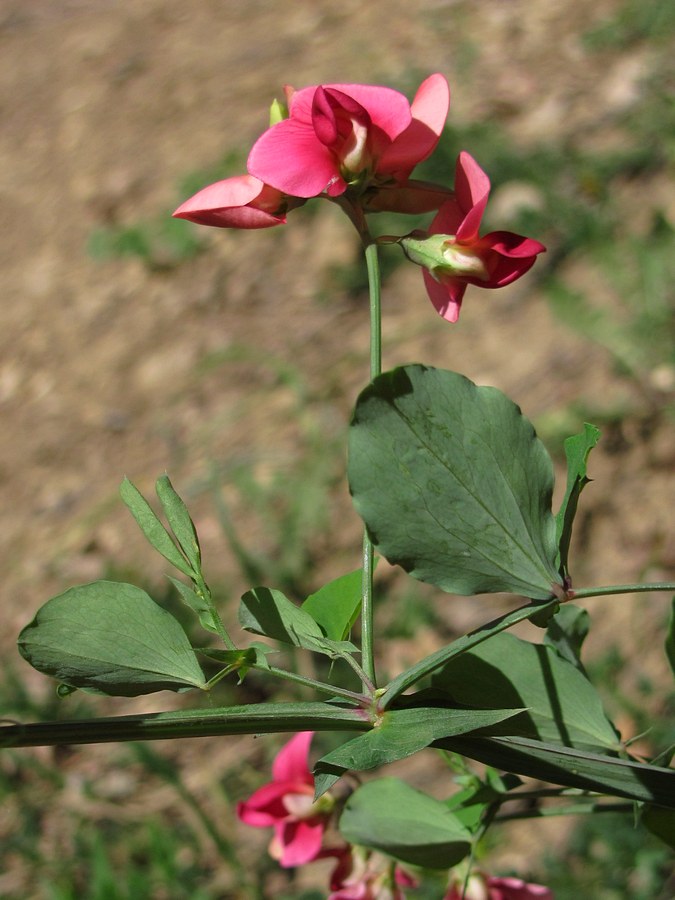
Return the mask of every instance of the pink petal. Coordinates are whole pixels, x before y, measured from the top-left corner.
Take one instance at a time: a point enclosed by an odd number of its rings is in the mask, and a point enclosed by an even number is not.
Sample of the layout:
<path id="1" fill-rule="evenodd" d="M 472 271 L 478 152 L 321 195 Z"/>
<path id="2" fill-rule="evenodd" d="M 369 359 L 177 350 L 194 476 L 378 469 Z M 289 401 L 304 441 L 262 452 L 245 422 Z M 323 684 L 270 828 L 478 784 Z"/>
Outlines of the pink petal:
<path id="1" fill-rule="evenodd" d="M 331 184 L 342 181 L 342 191 L 347 187 L 341 178 L 336 161 L 329 149 L 320 142 L 310 124 L 292 117 L 276 124 L 261 135 L 250 151 L 247 167 L 251 174 L 288 195 L 306 198 L 318 196 Z M 295 98 L 302 92 L 296 92 Z"/>
<path id="2" fill-rule="evenodd" d="M 300 820 L 278 824 L 275 828 L 276 838 L 282 848 L 280 863 L 283 867 L 293 867 L 302 865 L 315 859 L 319 855 L 325 827 L 321 820 Z"/>
<path id="3" fill-rule="evenodd" d="M 427 292 L 432 303 L 438 312 L 446 321 L 453 323 L 458 320 L 463 297 L 466 289 L 466 285 L 456 280 L 442 284 L 435 279 L 427 270 L 423 270 L 423 276 Z"/>
<path id="4" fill-rule="evenodd" d="M 535 884 L 528 884 L 517 878 L 490 878 L 486 879 L 491 900 L 534 900 L 538 898 L 542 900 L 554 900 L 554 894 L 546 887 Z"/>
<path id="5" fill-rule="evenodd" d="M 513 233 L 505 231 L 496 231 L 484 236 L 479 242 L 481 246 L 489 243 L 491 249 L 505 256 L 516 258 L 524 258 L 537 255 L 546 251 L 546 247 L 538 241 Z"/>
<path id="6" fill-rule="evenodd" d="M 476 243 L 476 247 L 485 261 L 489 272 L 489 282 L 472 282 L 487 288 L 495 288 L 505 286 L 518 279 L 533 266 L 539 253 L 544 252 L 546 248 L 537 241 L 508 232 L 494 232 L 485 236 Z"/>
<path id="7" fill-rule="evenodd" d="M 429 156 L 435 148 L 443 129 L 449 108 L 450 94 L 448 83 L 444 76 L 437 73 L 426 79 L 419 88 L 411 106 L 412 121 L 406 130 L 400 134 L 383 154 L 377 168 L 379 172 L 399 173 L 399 177 L 407 177 L 415 166 Z"/>
<path id="8" fill-rule="evenodd" d="M 308 766 L 309 749 L 314 732 L 309 731 L 299 733 L 292 738 L 278 753 L 272 765 L 272 773 L 275 782 L 298 782 L 313 787 L 314 782 Z"/>
<path id="9" fill-rule="evenodd" d="M 243 823 L 256 827 L 269 827 L 288 817 L 288 812 L 283 802 L 283 797 L 288 791 L 289 784 L 273 782 L 265 785 L 256 791 L 247 801 L 241 802 L 237 805 L 237 816 Z"/>
<path id="10" fill-rule="evenodd" d="M 408 127 L 411 121 L 410 105 L 406 97 L 399 92 L 390 88 L 371 85 L 351 84 L 322 84 L 322 89 L 339 91 L 358 102 L 370 116 L 373 125 L 379 129 L 392 141 Z M 317 86 L 313 86 L 296 91 L 293 95 L 290 110 L 291 118 L 306 122 L 311 122 L 314 96 Z"/>
<path id="11" fill-rule="evenodd" d="M 241 175 L 222 180 L 204 188 L 177 208 L 173 216 L 200 224 L 222 227 L 253 228 L 270 227 L 285 222 L 285 216 L 275 214 L 275 210 L 282 206 L 283 198 L 281 194 L 250 175 Z"/>
<path id="12" fill-rule="evenodd" d="M 458 202 L 456 196 L 441 206 L 437 214 L 432 221 L 429 228 L 429 234 L 441 234 L 456 235 L 458 230 L 464 219 L 464 213 Z"/>
<path id="13" fill-rule="evenodd" d="M 459 205 L 465 216 L 464 220 L 457 230 L 457 238 L 463 242 L 469 242 L 477 238 L 483 214 L 488 200 L 490 189 L 490 182 L 488 177 L 472 157 L 464 151 L 460 153 L 456 164 L 455 193 Z"/>

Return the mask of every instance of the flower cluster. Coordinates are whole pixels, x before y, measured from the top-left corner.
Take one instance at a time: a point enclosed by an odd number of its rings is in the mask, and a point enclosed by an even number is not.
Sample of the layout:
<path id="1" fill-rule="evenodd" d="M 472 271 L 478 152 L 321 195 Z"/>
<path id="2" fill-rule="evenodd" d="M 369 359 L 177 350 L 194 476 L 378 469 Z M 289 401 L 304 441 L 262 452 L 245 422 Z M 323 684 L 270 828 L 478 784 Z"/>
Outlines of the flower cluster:
<path id="1" fill-rule="evenodd" d="M 411 104 L 399 91 L 380 86 L 353 84 L 324 84 L 296 90 L 286 87 L 286 105 L 274 104 L 272 125 L 256 140 L 247 160 L 247 174 L 231 177 L 204 188 L 177 208 L 173 216 L 209 226 L 254 229 L 286 224 L 288 212 L 314 198 L 322 198 L 341 204 L 366 241 L 371 240 L 364 223 L 366 214 L 387 211 L 416 214 L 437 212 L 428 230 L 400 238 L 399 242 L 410 260 L 424 267 L 425 285 L 433 305 L 446 320 L 456 322 L 467 284 L 493 289 L 511 283 L 527 271 L 544 248 L 539 242 L 502 230 L 480 237 L 479 228 L 490 190 L 489 179 L 468 153 L 459 154 L 454 188 L 410 178 L 416 166 L 429 157 L 437 146 L 448 113 L 450 94 L 446 79 L 436 72 L 421 84 Z"/>
<path id="2" fill-rule="evenodd" d="M 331 877 L 329 900 L 405 900 L 404 888 L 416 886 L 415 878 L 394 860 L 365 848 L 343 844 L 333 847 L 323 847 L 325 835 L 336 807 L 336 800 L 328 792 L 314 802 L 314 779 L 307 763 L 313 732 L 303 732 L 296 735 L 280 750 L 272 765 L 272 781 L 259 789 L 246 801 L 238 804 L 237 813 L 241 821 L 251 826 L 274 828 L 274 836 L 269 846 L 270 855 L 284 867 L 295 867 L 320 859 L 333 858 L 337 861 Z M 512 878 L 496 878 L 473 873 L 464 894 L 462 882 L 453 876 L 444 900 L 553 900 L 553 895 L 547 888 Z"/>

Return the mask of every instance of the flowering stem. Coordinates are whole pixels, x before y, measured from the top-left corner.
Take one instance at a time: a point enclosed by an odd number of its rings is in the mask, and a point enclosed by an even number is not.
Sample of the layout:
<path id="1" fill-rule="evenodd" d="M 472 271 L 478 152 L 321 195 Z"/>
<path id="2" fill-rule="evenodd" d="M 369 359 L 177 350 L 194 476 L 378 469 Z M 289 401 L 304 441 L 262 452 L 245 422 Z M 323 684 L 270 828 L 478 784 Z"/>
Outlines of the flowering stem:
<path id="1" fill-rule="evenodd" d="M 374 659 L 374 626 L 373 593 L 374 553 L 373 543 L 365 529 L 363 543 L 362 598 L 362 661 L 364 670 L 374 687 L 377 687 Z M 381 373 L 381 280 L 377 245 L 372 240 L 366 243 L 364 239 L 370 299 L 370 377 L 371 381 Z"/>
<path id="2" fill-rule="evenodd" d="M 572 600 L 608 595 L 615 595 L 631 593 L 644 592 L 675 591 L 675 582 L 658 582 L 660 583 L 642 584 L 628 584 L 603 586 L 595 588 L 585 588 L 572 590 Z"/>

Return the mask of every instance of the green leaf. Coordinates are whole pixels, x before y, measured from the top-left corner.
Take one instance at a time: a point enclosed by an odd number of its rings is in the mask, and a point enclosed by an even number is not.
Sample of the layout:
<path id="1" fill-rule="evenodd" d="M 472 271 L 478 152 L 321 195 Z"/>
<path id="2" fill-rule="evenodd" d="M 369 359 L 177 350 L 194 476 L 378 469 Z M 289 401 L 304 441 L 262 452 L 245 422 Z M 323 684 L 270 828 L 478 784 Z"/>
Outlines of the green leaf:
<path id="1" fill-rule="evenodd" d="M 205 599 L 196 591 L 179 580 L 169 576 L 170 580 L 179 593 L 184 602 L 198 615 L 200 623 L 204 629 L 216 634 L 220 634 L 218 626 L 214 620 L 213 611 Z"/>
<path id="2" fill-rule="evenodd" d="M 379 551 L 390 563 L 399 565 L 416 578 L 457 594 L 510 591 L 535 599 L 549 599 L 553 585 L 562 583 L 556 564 L 555 524 L 550 508 L 553 481 L 552 463 L 532 426 L 515 404 L 495 388 L 479 387 L 457 373 L 415 365 L 397 369 L 375 379 L 358 398 L 350 430 L 348 475 L 354 503 Z"/>
<path id="3" fill-rule="evenodd" d="M 344 640 L 348 635 L 359 614 L 361 603 L 361 592 L 362 572 L 360 569 L 333 580 L 308 597 L 301 606 L 302 610 L 309 614 L 319 625 L 327 638 L 338 641 Z"/>
<path id="4" fill-rule="evenodd" d="M 100 581 L 70 589 L 46 603 L 19 636 L 19 651 L 26 660 L 37 669 L 72 687 L 93 689 L 110 695 L 133 696 L 166 689 L 175 691 L 191 687 L 204 688 L 205 680 L 194 653 L 180 624 L 140 589 L 132 585 L 105 581 Z"/>
<path id="5" fill-rule="evenodd" d="M 544 643 L 554 648 L 560 657 L 573 665 L 583 673 L 584 671 L 580 658 L 581 649 L 590 627 L 590 617 L 586 610 L 571 603 L 564 603 L 550 620 L 544 638 Z"/>
<path id="6" fill-rule="evenodd" d="M 590 790 L 675 809 L 675 770 L 639 763 L 629 760 L 553 745 L 518 737 L 496 737 L 454 736 L 437 741 L 435 745 L 503 770 L 559 785 Z"/>
<path id="7" fill-rule="evenodd" d="M 239 622 L 245 630 L 302 648 L 325 654 L 333 658 L 348 653 L 355 652 L 357 648 L 351 643 L 344 641 L 333 641 L 324 637 L 321 627 L 308 613 L 288 599 L 281 591 L 258 586 L 242 595 L 239 611 Z"/>
<path id="8" fill-rule="evenodd" d="M 323 793 L 347 771 L 364 771 L 405 758 L 428 746 L 434 741 L 447 736 L 467 733 L 493 725 L 519 713 L 523 709 L 507 710 L 489 710 L 451 709 L 430 707 L 392 710 L 385 713 L 375 728 L 349 741 L 323 757 L 314 765 L 316 798 Z"/>
<path id="9" fill-rule="evenodd" d="M 456 639 L 452 643 L 441 648 L 396 676 L 386 687 L 379 701 L 380 709 L 388 709 L 394 700 L 423 678 L 438 670 L 450 660 L 458 657 L 499 633 L 531 616 L 533 610 L 538 608 L 542 611 L 559 607 L 558 601 L 554 599 L 545 604 L 528 604 L 511 611 Z"/>
<path id="10" fill-rule="evenodd" d="M 396 778 L 383 778 L 362 785 L 348 799 L 339 821 L 339 830 L 347 842 L 380 850 L 403 862 L 428 868 L 447 868 L 460 862 L 471 851 L 471 834 L 444 804 L 416 790 Z"/>
<path id="11" fill-rule="evenodd" d="M 509 634 L 498 634 L 448 664 L 433 676 L 432 686 L 446 694 L 454 704 L 475 708 L 527 708 L 527 711 L 508 721 L 508 733 L 578 748 L 606 751 L 618 751 L 620 747 L 616 733 L 606 716 L 595 688 L 575 666 L 560 657 L 553 648 L 528 642 Z"/>
<path id="12" fill-rule="evenodd" d="M 647 806 L 642 810 L 641 820 L 649 832 L 653 834 L 659 838 L 671 848 L 675 850 L 675 811 L 654 806 Z"/>
<path id="13" fill-rule="evenodd" d="M 671 613 L 670 620 L 665 643 L 666 654 L 674 675 L 675 673 L 675 596 L 672 601 Z"/>
<path id="14" fill-rule="evenodd" d="M 578 500 L 582 490 L 590 480 L 587 476 L 587 460 L 591 451 L 598 443 L 601 431 L 595 426 L 585 422 L 583 433 L 567 438 L 564 443 L 564 448 L 567 461 L 567 483 L 566 492 L 556 518 L 556 541 L 559 548 L 559 565 L 562 572 L 566 575 L 568 571 L 568 556 L 572 532 L 573 523 L 577 510 Z"/>
<path id="15" fill-rule="evenodd" d="M 159 519 L 141 493 L 129 479 L 125 478 L 120 487 L 120 495 L 147 539 L 154 548 L 177 569 L 190 578 L 194 578 L 194 572 Z"/>
<path id="16" fill-rule="evenodd" d="M 173 487 L 168 476 L 164 475 L 159 477 L 156 482 L 156 492 L 171 528 L 182 550 L 196 574 L 201 571 L 201 553 L 197 533 L 189 513 L 185 504 Z"/>

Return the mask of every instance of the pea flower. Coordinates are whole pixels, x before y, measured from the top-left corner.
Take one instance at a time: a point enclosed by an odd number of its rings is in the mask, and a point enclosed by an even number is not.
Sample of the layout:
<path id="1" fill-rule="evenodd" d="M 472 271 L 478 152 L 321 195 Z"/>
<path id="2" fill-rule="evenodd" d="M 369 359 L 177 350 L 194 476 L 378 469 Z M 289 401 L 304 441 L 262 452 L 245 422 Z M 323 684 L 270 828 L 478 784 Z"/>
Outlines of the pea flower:
<path id="1" fill-rule="evenodd" d="M 314 779 L 308 767 L 308 754 L 313 732 L 302 732 L 293 737 L 278 753 L 272 765 L 273 780 L 256 791 L 249 800 L 238 804 L 237 815 L 242 822 L 255 827 L 274 827 L 274 836 L 269 848 L 270 855 L 284 867 L 295 867 L 314 860 L 319 856 L 324 832 L 333 807 L 333 798 L 326 793 L 314 803 Z"/>
<path id="2" fill-rule="evenodd" d="M 204 225 L 248 229 L 272 227 L 286 222 L 286 213 L 290 208 L 303 204 L 304 200 L 300 201 L 287 197 L 280 191 L 271 187 L 253 176 L 246 174 L 228 178 L 205 187 L 177 208 L 172 216 Z"/>
<path id="3" fill-rule="evenodd" d="M 412 261 L 424 267 L 423 275 L 428 294 L 435 309 L 449 322 L 457 321 L 466 287 L 470 284 L 485 288 L 497 288 L 510 284 L 528 271 L 533 265 L 538 254 L 546 249 L 540 242 L 506 231 L 496 231 L 480 237 L 479 229 L 489 196 L 490 182 L 486 174 L 468 153 L 462 151 L 456 164 L 455 196 L 441 207 L 426 233 L 414 233 L 399 240 L 403 250 Z"/>
<path id="4" fill-rule="evenodd" d="M 520 879 L 512 877 L 503 878 L 486 876 L 479 874 L 474 874 L 470 877 L 465 894 L 461 893 L 463 885 L 455 880 L 443 900 L 554 900 L 554 895 L 546 886 L 525 882 Z"/>
<path id="5" fill-rule="evenodd" d="M 362 847 L 348 846 L 341 849 L 330 851 L 329 855 L 337 856 L 338 863 L 331 876 L 329 900 L 405 900 L 404 887 L 414 887 L 416 883 L 412 876 L 392 860 L 378 853 L 373 853 Z"/>
<path id="6" fill-rule="evenodd" d="M 414 167 L 429 156 L 437 145 L 449 108 L 449 88 L 445 78 L 437 73 L 426 79 L 418 90 L 412 104 L 398 91 L 385 87 L 355 84 L 330 84 L 307 87 L 299 90 L 287 89 L 289 116 L 268 129 L 253 146 L 248 159 L 248 172 L 290 196 L 305 198 L 316 197 L 325 192 L 331 198 L 340 196 L 348 189 L 358 197 L 368 190 L 375 193 L 381 188 L 406 185 L 408 193 L 407 204 L 415 203 L 417 183 L 407 181 Z M 433 210 L 439 205 L 428 207 L 430 190 L 428 185 L 420 188 L 418 202 Z M 440 202 L 448 196 L 448 190 L 435 186 Z M 374 202 L 373 209 L 391 208 Z M 395 196 L 387 202 L 397 203 Z"/>

